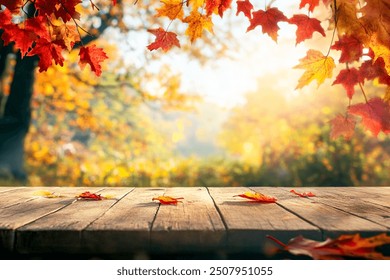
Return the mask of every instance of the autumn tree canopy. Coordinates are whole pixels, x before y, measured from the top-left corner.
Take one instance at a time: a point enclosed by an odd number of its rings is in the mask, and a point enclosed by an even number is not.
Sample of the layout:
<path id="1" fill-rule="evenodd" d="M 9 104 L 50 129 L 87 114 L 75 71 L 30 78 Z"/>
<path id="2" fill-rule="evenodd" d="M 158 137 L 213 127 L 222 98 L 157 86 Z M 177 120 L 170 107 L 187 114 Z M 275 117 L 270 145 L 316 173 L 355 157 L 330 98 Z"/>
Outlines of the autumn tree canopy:
<path id="1" fill-rule="evenodd" d="M 335 138 L 341 136 L 347 139 L 351 138 L 358 119 L 361 118 L 361 124 L 375 136 L 381 132 L 388 134 L 390 130 L 390 2 L 386 0 L 301 0 L 299 4 L 299 12 L 289 17 L 278 6 L 278 1 L 228 0 L 161 0 L 159 6 L 153 11 L 156 18 L 165 18 L 164 25 L 156 28 L 151 26 L 148 31 L 156 37 L 147 47 L 151 51 L 161 51 L 166 52 L 173 48 L 183 47 L 182 42 L 186 36 L 190 44 L 203 39 L 205 33 L 213 34 L 213 24 L 217 17 L 224 18 L 232 14 L 246 18 L 249 27 L 242 32 L 259 32 L 259 29 L 277 42 L 280 22 L 296 26 L 296 44 L 300 44 L 311 38 L 315 32 L 329 38 L 329 44 L 325 50 L 308 49 L 306 56 L 299 61 L 295 68 L 304 71 L 297 84 L 296 89 L 302 88 L 313 82 L 320 86 L 326 79 L 333 79 L 333 85 L 340 85 L 345 89 L 346 97 L 349 103 L 344 114 L 339 114 L 331 121 L 332 127 L 331 135 Z M 83 16 L 101 9 L 100 5 L 110 5 L 114 7 L 123 1 L 109 0 L 103 1 L 59 0 L 55 1 L 33 0 L 0 0 L 2 7 L 0 22 L 1 36 L 4 46 L 14 43 L 14 48 L 19 49 L 22 58 L 39 56 L 39 71 L 45 71 L 53 64 L 64 65 L 63 51 L 70 51 L 81 43 L 82 33 L 88 32 L 88 25 L 79 20 Z M 79 66 L 83 67 L 88 64 L 98 77 L 101 73 L 101 63 L 108 58 L 103 49 L 93 44 L 79 47 Z M 371 81 L 379 85 L 380 94 L 373 94 L 365 91 L 365 84 Z M 365 102 L 355 103 L 353 97 L 357 94 L 364 96 Z M 134 1 L 134 9 L 145 9 L 141 1 Z M 33 16 L 27 16 L 26 8 L 30 4 L 34 9 Z M 325 11 L 328 16 L 323 17 Z"/>

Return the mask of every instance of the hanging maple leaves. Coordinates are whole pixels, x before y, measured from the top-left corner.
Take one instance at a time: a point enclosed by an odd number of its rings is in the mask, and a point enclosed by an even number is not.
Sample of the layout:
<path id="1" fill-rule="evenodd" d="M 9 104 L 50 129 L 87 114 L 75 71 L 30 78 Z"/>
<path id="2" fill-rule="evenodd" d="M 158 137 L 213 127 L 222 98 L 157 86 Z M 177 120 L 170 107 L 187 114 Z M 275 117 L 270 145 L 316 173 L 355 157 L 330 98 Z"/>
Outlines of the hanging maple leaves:
<path id="1" fill-rule="evenodd" d="M 308 10 L 308 14 L 295 14 L 289 18 L 270 0 L 264 9 L 256 9 L 253 0 L 236 0 L 236 16 L 243 14 L 249 21 L 248 32 L 260 27 L 261 31 L 277 43 L 280 22 L 296 25 L 296 45 L 312 38 L 315 33 L 326 36 L 322 21 L 310 15 L 319 7 L 329 10 L 332 14 L 328 24 L 333 31 L 326 54 L 318 50 L 309 49 L 306 55 L 295 68 L 305 70 L 299 81 L 296 89 L 301 89 L 316 80 L 318 87 L 327 79 L 333 78 L 336 65 L 333 58 L 330 54 L 331 50 L 340 51 L 339 63 L 345 63 L 346 67 L 337 74 L 332 85 L 340 85 L 344 87 L 348 99 L 352 100 L 357 88 L 361 90 L 366 102 L 350 106 L 345 117 L 336 116 L 330 123 L 332 127 L 331 138 L 343 137 L 348 140 L 353 136 L 356 122 L 353 115 L 362 117 L 362 125 L 376 136 L 381 132 L 388 133 L 388 113 L 390 109 L 390 103 L 377 100 L 369 100 L 363 89 L 364 81 L 369 80 L 374 80 L 390 88 L 390 16 L 390 7 L 386 0 L 369 1 L 359 5 L 359 0 L 300 0 L 299 9 Z M 185 32 L 192 43 L 203 36 L 204 29 L 212 33 L 213 16 L 218 15 L 222 18 L 224 13 L 233 7 L 231 0 L 186 0 L 161 0 L 161 7 L 157 9 L 156 17 L 168 17 L 171 21 L 178 20 L 189 25 Z M 160 28 L 152 32 L 156 37 L 155 41 L 148 46 L 149 50 L 161 49 L 167 51 L 175 46 L 180 47 L 179 40 L 174 32 Z M 369 56 L 363 51 L 369 49 Z"/>
<path id="2" fill-rule="evenodd" d="M 0 5 L 4 5 L 7 8 L 0 12 L 0 28 L 2 32 L 1 38 L 5 46 L 14 43 L 15 48 L 20 50 L 21 56 L 39 56 L 39 72 L 46 71 L 53 63 L 63 66 L 64 60 L 62 53 L 65 50 L 71 51 L 76 43 L 82 42 L 79 31 L 80 27 L 76 20 L 80 20 L 80 14 L 77 7 L 82 2 L 81 0 L 57 1 L 35 0 L 37 1 L 17 1 L 1 0 Z M 82 46 L 80 53 L 80 65 L 90 64 L 92 70 L 98 77 L 101 73 L 101 62 L 108 58 L 102 49 L 92 46 Z M 22 14 L 26 14 L 28 18 L 16 25 L 13 21 L 14 17 L 18 17 Z M 35 14 L 28 14 L 22 6 L 32 5 L 35 10 Z"/>
<path id="3" fill-rule="evenodd" d="M 223 18 L 227 11 L 236 8 L 236 15 L 245 17 L 249 24 L 246 31 L 254 32 L 261 27 L 261 32 L 276 42 L 282 23 L 296 26 L 296 44 L 300 44 L 316 35 L 327 36 L 323 27 L 328 25 L 329 43 L 324 50 L 309 49 L 306 55 L 295 68 L 304 70 L 296 88 L 300 89 L 316 81 L 319 87 L 326 80 L 334 77 L 333 86 L 341 85 L 345 90 L 351 106 L 347 108 L 347 116 L 343 122 L 338 115 L 331 121 L 333 137 L 339 136 L 350 139 L 358 117 L 362 119 L 361 124 L 375 136 L 381 133 L 389 134 L 388 116 L 390 109 L 390 104 L 383 96 L 379 102 L 378 97 L 369 98 L 364 91 L 365 82 L 374 81 L 385 88 L 384 92 L 389 92 L 390 79 L 390 7 L 387 0 L 366 1 L 350 0 L 300 0 L 298 8 L 303 12 L 287 17 L 274 1 L 266 1 L 265 6 L 250 0 L 161 0 L 159 6 L 155 11 L 155 16 L 169 20 L 165 27 L 150 28 L 148 31 L 156 37 L 147 47 L 150 51 L 161 50 L 166 52 L 174 47 L 180 48 L 180 36 L 170 29 L 174 20 L 184 26 L 183 32 L 192 44 L 207 33 L 213 34 L 214 17 Z M 13 43 L 23 56 L 36 56 L 40 57 L 39 70 L 44 72 L 53 64 L 63 65 L 64 61 L 62 54 L 63 50 L 70 50 L 81 41 L 79 33 L 82 29 L 77 22 L 81 17 L 80 0 L 61 1 L 27 0 L 0 0 L 0 4 L 2 8 L 0 20 L 1 38 L 6 46 Z M 95 46 L 80 46 L 80 67 L 88 63 L 96 76 L 101 74 L 101 63 L 108 58 L 103 50 Z M 31 15 L 27 15 L 26 19 L 16 23 L 13 19 L 22 13 L 28 14 L 21 8 L 31 4 L 36 11 Z M 323 19 L 312 17 L 319 8 L 329 11 L 331 17 Z M 336 67 L 333 51 L 339 56 L 338 62 L 346 66 L 334 75 Z M 366 102 L 354 104 L 353 99 L 359 89 Z M 107 1 L 112 6 L 118 6 L 117 0 Z M 91 0 L 92 9 L 98 8 Z"/>

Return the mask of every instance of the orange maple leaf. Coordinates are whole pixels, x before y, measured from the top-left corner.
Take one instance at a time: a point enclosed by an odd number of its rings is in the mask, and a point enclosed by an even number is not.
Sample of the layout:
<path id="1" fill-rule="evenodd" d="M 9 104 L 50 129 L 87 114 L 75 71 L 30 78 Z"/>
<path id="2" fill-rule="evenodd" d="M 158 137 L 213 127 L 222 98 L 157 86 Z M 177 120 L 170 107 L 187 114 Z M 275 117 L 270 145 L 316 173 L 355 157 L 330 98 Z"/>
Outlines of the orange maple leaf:
<path id="1" fill-rule="evenodd" d="M 237 196 L 248 199 L 258 202 L 269 203 L 273 203 L 277 201 L 277 199 L 273 197 L 265 195 L 261 193 L 253 192 L 255 193 L 249 192 L 245 192 L 245 193 L 237 195 L 235 195 L 235 197 Z"/>
<path id="2" fill-rule="evenodd" d="M 97 46 L 95 45 L 91 45 L 86 47 L 81 47 L 80 50 L 79 54 L 80 58 L 79 64 L 82 69 L 85 67 L 85 64 L 89 64 L 91 68 L 92 71 L 98 76 L 100 76 L 102 72 L 100 63 L 106 59 L 108 58 L 108 57 L 102 48 L 95 47 Z"/>
<path id="3" fill-rule="evenodd" d="M 331 125 L 331 131 L 330 135 L 331 139 L 335 139 L 339 137 L 340 136 L 344 137 L 345 140 L 350 140 L 353 136 L 356 124 L 356 120 L 347 117 L 340 114 L 338 114 L 335 118 L 330 121 Z"/>
<path id="4" fill-rule="evenodd" d="M 163 6 L 159 8 L 157 8 L 157 12 L 156 16 L 159 17 L 165 16 L 172 20 L 177 19 L 182 19 L 184 14 L 183 7 L 184 1 L 180 0 L 162 0 Z"/>
<path id="5" fill-rule="evenodd" d="M 290 192 L 295 194 L 299 196 L 300 197 L 314 197 L 315 195 L 314 193 L 310 192 L 306 192 L 300 193 L 292 189 L 291 191 L 290 189 Z"/>
<path id="6" fill-rule="evenodd" d="M 156 36 L 155 41 L 146 47 L 151 51 L 160 48 L 165 52 L 169 50 L 174 46 L 176 46 L 180 48 L 180 43 L 178 39 L 177 38 L 177 34 L 170 32 L 165 31 L 164 29 L 160 27 L 161 28 L 155 29 L 149 29 L 148 32 L 149 32 Z"/>
<path id="7" fill-rule="evenodd" d="M 172 204 L 176 205 L 178 202 L 182 202 L 180 200 L 185 198 L 181 197 L 175 198 L 168 196 L 159 196 L 154 198 L 153 197 L 152 201 L 158 200 L 161 204 L 163 204 L 167 205 Z"/>
<path id="8" fill-rule="evenodd" d="M 200 14 L 197 10 L 193 10 L 190 14 L 190 15 L 183 19 L 183 22 L 189 24 L 188 27 L 185 32 L 187 36 L 189 36 L 191 43 L 195 41 L 198 38 L 202 37 L 203 31 L 207 30 L 211 33 L 213 33 L 213 24 L 210 16 Z"/>
<path id="9" fill-rule="evenodd" d="M 385 256 L 381 253 L 375 251 L 376 247 L 382 246 L 390 243 L 390 237 L 386 233 L 367 238 L 363 238 L 359 234 L 349 235 L 342 235 L 333 240 L 329 238 L 322 242 L 304 238 L 303 236 L 299 236 L 292 239 L 286 244 L 271 236 L 266 236 L 281 246 L 282 246 L 283 250 L 287 251 L 295 255 L 305 255 L 317 260 L 331 260 L 347 258 L 373 259 L 378 260 L 390 259 L 390 256 Z"/>
<path id="10" fill-rule="evenodd" d="M 277 8 L 273 7 L 265 10 L 259 10 L 252 13 L 252 17 L 250 20 L 250 25 L 247 29 L 247 32 L 255 28 L 260 25 L 264 34 L 267 33 L 276 43 L 278 34 L 277 33 L 280 28 L 278 26 L 278 22 L 283 21 L 288 21 L 287 17 Z"/>

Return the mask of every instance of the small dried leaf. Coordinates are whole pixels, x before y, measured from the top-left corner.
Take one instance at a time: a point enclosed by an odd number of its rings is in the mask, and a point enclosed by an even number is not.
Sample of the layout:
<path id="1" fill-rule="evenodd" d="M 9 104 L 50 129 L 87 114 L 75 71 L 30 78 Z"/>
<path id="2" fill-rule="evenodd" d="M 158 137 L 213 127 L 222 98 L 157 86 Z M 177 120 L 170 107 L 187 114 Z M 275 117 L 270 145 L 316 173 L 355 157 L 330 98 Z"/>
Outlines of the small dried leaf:
<path id="1" fill-rule="evenodd" d="M 84 192 L 76 196 L 77 199 L 80 200 L 101 200 L 106 198 L 104 197 L 99 194 L 92 193 L 88 191 Z"/>
<path id="2" fill-rule="evenodd" d="M 290 192 L 295 194 L 301 197 L 314 197 L 315 195 L 314 193 L 310 192 L 306 192 L 300 193 L 292 189 L 291 191 L 290 189 Z"/>
<path id="3" fill-rule="evenodd" d="M 53 192 L 41 190 L 39 191 L 34 192 L 33 196 L 38 196 L 46 198 L 58 198 L 63 197 L 62 195 L 58 194 L 57 194 Z"/>
<path id="4" fill-rule="evenodd" d="M 277 201 L 277 199 L 273 197 L 265 195 L 261 193 L 253 192 L 255 193 L 249 192 L 245 192 L 244 194 L 234 195 L 237 196 L 248 199 L 258 202 L 267 203 L 273 203 Z"/>
<path id="5" fill-rule="evenodd" d="M 183 197 L 175 198 L 168 196 L 159 196 L 154 198 L 153 197 L 152 201 L 158 200 L 161 204 L 169 205 L 170 204 L 174 204 L 175 206 L 178 202 L 182 202 L 178 200 L 184 199 Z"/>

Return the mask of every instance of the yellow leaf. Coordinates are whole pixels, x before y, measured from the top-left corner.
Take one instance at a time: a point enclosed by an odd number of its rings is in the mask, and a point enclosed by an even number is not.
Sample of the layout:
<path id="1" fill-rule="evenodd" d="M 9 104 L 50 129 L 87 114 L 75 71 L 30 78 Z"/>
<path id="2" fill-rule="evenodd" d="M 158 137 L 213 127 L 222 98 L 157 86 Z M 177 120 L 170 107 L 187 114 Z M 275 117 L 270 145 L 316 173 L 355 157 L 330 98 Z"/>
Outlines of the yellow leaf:
<path id="1" fill-rule="evenodd" d="M 48 198 L 59 198 L 64 196 L 57 194 L 53 193 L 55 192 L 46 191 L 40 190 L 42 191 L 38 191 L 34 192 L 33 196 L 38 196 Z"/>
<path id="2" fill-rule="evenodd" d="M 303 75 L 300 78 L 296 89 L 302 88 L 307 85 L 314 80 L 317 80 L 317 86 L 321 85 L 325 80 L 327 78 L 331 78 L 334 67 L 335 69 L 335 64 L 333 58 L 329 56 L 324 56 L 321 52 L 314 50 L 310 49 L 307 53 L 306 57 L 300 59 L 300 63 L 293 68 L 300 69 L 304 69 L 305 71 Z"/>
<path id="3" fill-rule="evenodd" d="M 190 15 L 183 19 L 183 22 L 188 23 L 189 25 L 187 29 L 185 34 L 189 37 L 191 42 L 193 42 L 198 38 L 202 37 L 203 31 L 203 30 L 207 30 L 211 33 L 213 33 L 213 24 L 211 20 L 211 17 L 204 15 L 200 14 L 197 10 L 193 10 Z"/>
<path id="4" fill-rule="evenodd" d="M 204 5 L 205 0 L 190 0 L 188 1 L 189 3 L 193 8 L 193 9 L 197 9 L 196 10 L 200 7 Z"/>
<path id="5" fill-rule="evenodd" d="M 375 61 L 380 57 L 382 57 L 384 61 L 385 65 L 385 68 L 389 76 L 390 74 L 390 49 L 386 46 L 382 44 L 377 40 L 377 36 L 375 35 L 373 35 L 369 43 L 369 47 L 371 48 L 375 55 L 374 60 Z"/>
<path id="6" fill-rule="evenodd" d="M 157 13 L 156 16 L 159 17 L 165 16 L 172 20 L 177 19 L 182 19 L 182 18 L 184 14 L 182 7 L 183 9 L 183 1 L 181 0 L 165 0 L 161 1 L 163 4 L 163 6 L 157 9 Z"/>

